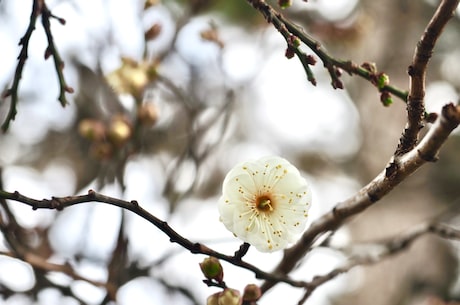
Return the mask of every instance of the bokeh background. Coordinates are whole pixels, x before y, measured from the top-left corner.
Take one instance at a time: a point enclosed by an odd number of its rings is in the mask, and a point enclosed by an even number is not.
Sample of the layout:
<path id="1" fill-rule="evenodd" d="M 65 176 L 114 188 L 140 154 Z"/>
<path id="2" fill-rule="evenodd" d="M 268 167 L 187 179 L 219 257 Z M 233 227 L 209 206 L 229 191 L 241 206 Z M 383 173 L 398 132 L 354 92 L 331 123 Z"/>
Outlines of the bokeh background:
<path id="1" fill-rule="evenodd" d="M 0 159 L 2 188 L 38 199 L 86 193 L 90 189 L 118 198 L 138 201 L 141 206 L 168 223 L 182 236 L 231 255 L 241 244 L 220 224 L 216 205 L 224 175 L 238 162 L 267 155 L 280 155 L 295 164 L 312 185 L 314 196 L 309 223 L 361 188 L 383 169 L 396 148 L 406 118 L 405 103 L 397 98 L 389 108 L 381 105 L 376 88 L 361 78 L 344 75 L 345 90 L 334 90 L 320 61 L 313 69 L 318 82 L 316 88 L 309 83 L 298 59 L 285 57 L 286 46 L 282 36 L 243 0 L 90 1 L 45 1 L 54 14 L 67 20 L 64 26 L 53 20 L 51 29 L 58 49 L 65 63 L 64 76 L 76 93 L 67 95 L 69 103 L 64 109 L 58 102 L 59 85 L 52 59 L 43 60 L 48 41 L 39 22 L 30 41 L 29 55 L 20 84 L 18 114 L 7 133 L 0 135 Z M 167 237 L 149 223 L 128 211 L 98 203 L 84 203 L 62 211 L 34 210 L 20 203 L 9 202 L 0 208 L 0 216 L 9 220 L 16 240 L 47 261 L 70 265 L 75 272 L 89 280 L 113 283 L 117 302 L 110 301 L 106 289 L 58 272 L 38 270 L 12 256 L 5 237 L 11 230 L 0 235 L 0 304 L 204 304 L 207 296 L 219 290 L 205 285 L 198 264 L 204 259 L 170 243 Z M 360 63 L 373 62 L 390 77 L 391 85 L 408 90 L 407 69 L 417 42 L 436 7 L 437 1 L 308 0 L 294 2 L 292 7 L 282 12 L 319 40 L 332 56 Z M 291 275 L 306 281 L 346 263 L 358 244 L 391 238 L 420 223 L 439 217 L 455 226 L 460 192 L 460 140 L 455 133 L 447 142 L 437 163 L 423 168 L 377 204 L 351 220 L 323 246 L 314 248 Z M 428 235 L 416 241 L 407 251 L 373 266 L 358 267 L 317 289 L 306 304 L 444 304 L 439 300 L 460 298 L 457 244 Z M 429 69 L 426 97 L 427 111 L 438 111 L 447 102 L 458 102 L 460 83 L 460 26 L 459 9 L 437 44 Z M 0 0 L 0 88 L 7 89 L 11 85 L 20 49 L 18 43 L 28 26 L 32 2 Z M 296 304 L 303 291 L 280 283 L 263 297 L 259 304 Z M 225 281 L 232 288 L 242 290 L 247 283 L 260 283 L 253 274 L 224 263 Z M 250 248 L 246 260 L 269 272 L 282 257 L 282 253 L 264 254 Z M 0 117 L 3 121 L 9 106 L 9 98 L 0 99 Z"/>

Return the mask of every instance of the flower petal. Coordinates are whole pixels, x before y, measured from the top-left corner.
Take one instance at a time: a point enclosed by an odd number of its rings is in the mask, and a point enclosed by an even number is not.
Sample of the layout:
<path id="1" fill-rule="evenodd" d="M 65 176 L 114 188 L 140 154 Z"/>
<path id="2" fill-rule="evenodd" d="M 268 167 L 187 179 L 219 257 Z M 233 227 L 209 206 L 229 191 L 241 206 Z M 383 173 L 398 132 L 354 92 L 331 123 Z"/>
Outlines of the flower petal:
<path id="1" fill-rule="evenodd" d="M 232 232 L 238 237 L 254 246 L 260 251 L 269 252 L 285 248 L 297 239 L 299 234 L 304 230 L 311 201 L 311 193 L 307 182 L 300 174 L 298 170 L 285 159 L 278 157 L 266 157 L 259 160 L 239 164 L 230 171 L 224 180 L 222 190 L 223 194 L 218 203 L 220 218 L 226 228 Z M 270 209 L 266 204 L 260 205 L 261 200 L 268 202 Z"/>

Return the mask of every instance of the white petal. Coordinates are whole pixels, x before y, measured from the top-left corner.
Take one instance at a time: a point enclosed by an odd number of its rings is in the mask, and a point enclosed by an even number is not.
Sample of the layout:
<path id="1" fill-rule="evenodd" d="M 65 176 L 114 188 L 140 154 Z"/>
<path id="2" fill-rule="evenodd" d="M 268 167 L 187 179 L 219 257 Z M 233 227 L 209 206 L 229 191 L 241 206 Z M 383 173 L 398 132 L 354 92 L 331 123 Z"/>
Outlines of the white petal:
<path id="1" fill-rule="evenodd" d="M 260 251 L 269 252 L 285 248 L 297 239 L 299 234 L 304 230 L 311 201 L 311 193 L 307 182 L 301 176 L 298 170 L 285 159 L 277 157 L 266 157 L 256 161 L 242 163 L 236 166 L 227 175 L 223 184 L 223 194 L 218 203 L 218 207 L 221 219 L 225 226 L 238 237 L 254 246 Z M 257 200 L 261 196 L 267 196 L 272 202 L 271 211 L 259 211 L 256 206 Z"/>

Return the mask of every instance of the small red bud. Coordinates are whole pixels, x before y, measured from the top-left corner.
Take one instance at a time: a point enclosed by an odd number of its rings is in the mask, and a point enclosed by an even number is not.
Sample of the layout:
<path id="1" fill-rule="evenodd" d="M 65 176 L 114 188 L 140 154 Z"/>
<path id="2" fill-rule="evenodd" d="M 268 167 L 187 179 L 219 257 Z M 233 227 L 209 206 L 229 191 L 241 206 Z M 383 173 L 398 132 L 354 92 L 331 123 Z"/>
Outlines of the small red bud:
<path id="1" fill-rule="evenodd" d="M 434 123 L 438 117 L 438 114 L 433 112 L 429 113 L 427 113 L 427 115 L 425 117 L 426 122 L 430 123 Z"/>
<path id="2" fill-rule="evenodd" d="M 289 46 L 288 46 L 285 52 L 285 57 L 289 59 L 293 58 L 295 54 L 295 49 L 293 47 Z"/>
<path id="3" fill-rule="evenodd" d="M 10 89 L 8 89 L 4 91 L 2 95 L 2 98 L 6 98 L 10 96 L 11 96 L 12 92 L 12 90 Z"/>
<path id="4" fill-rule="evenodd" d="M 73 87 L 67 86 L 65 86 L 64 89 L 66 92 L 71 94 L 75 92 L 74 91 Z"/>
<path id="5" fill-rule="evenodd" d="M 375 63 L 367 62 L 363 62 L 365 63 L 361 64 L 361 67 L 366 70 L 372 74 L 377 72 L 377 68 Z"/>
<path id="6" fill-rule="evenodd" d="M 338 77 L 342 76 L 342 70 L 340 68 L 336 68 L 335 71 L 335 72 Z"/>
<path id="7" fill-rule="evenodd" d="M 340 79 L 336 78 L 338 79 L 334 79 L 332 82 L 332 85 L 334 89 L 343 89 L 344 87 L 343 83 Z"/>
<path id="8" fill-rule="evenodd" d="M 44 58 L 46 61 L 52 54 L 52 52 L 49 46 L 48 46 L 45 51 Z"/>
<path id="9" fill-rule="evenodd" d="M 162 27 L 160 24 L 155 24 L 147 30 L 144 34 L 144 37 L 146 41 L 150 41 L 154 39 L 161 33 Z"/>
<path id="10" fill-rule="evenodd" d="M 307 62 L 310 65 L 315 65 L 317 61 L 316 62 L 316 58 L 312 55 L 308 55 L 306 56 Z"/>

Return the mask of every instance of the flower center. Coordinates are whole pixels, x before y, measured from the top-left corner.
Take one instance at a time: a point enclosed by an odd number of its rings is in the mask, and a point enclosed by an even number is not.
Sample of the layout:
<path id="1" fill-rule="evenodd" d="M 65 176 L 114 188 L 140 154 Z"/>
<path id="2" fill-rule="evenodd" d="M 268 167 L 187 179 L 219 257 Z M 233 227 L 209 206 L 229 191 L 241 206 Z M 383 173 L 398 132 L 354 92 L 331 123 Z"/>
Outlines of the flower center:
<path id="1" fill-rule="evenodd" d="M 261 212 L 269 212 L 273 211 L 273 203 L 269 197 L 265 195 L 261 196 L 256 199 L 256 208 Z"/>

